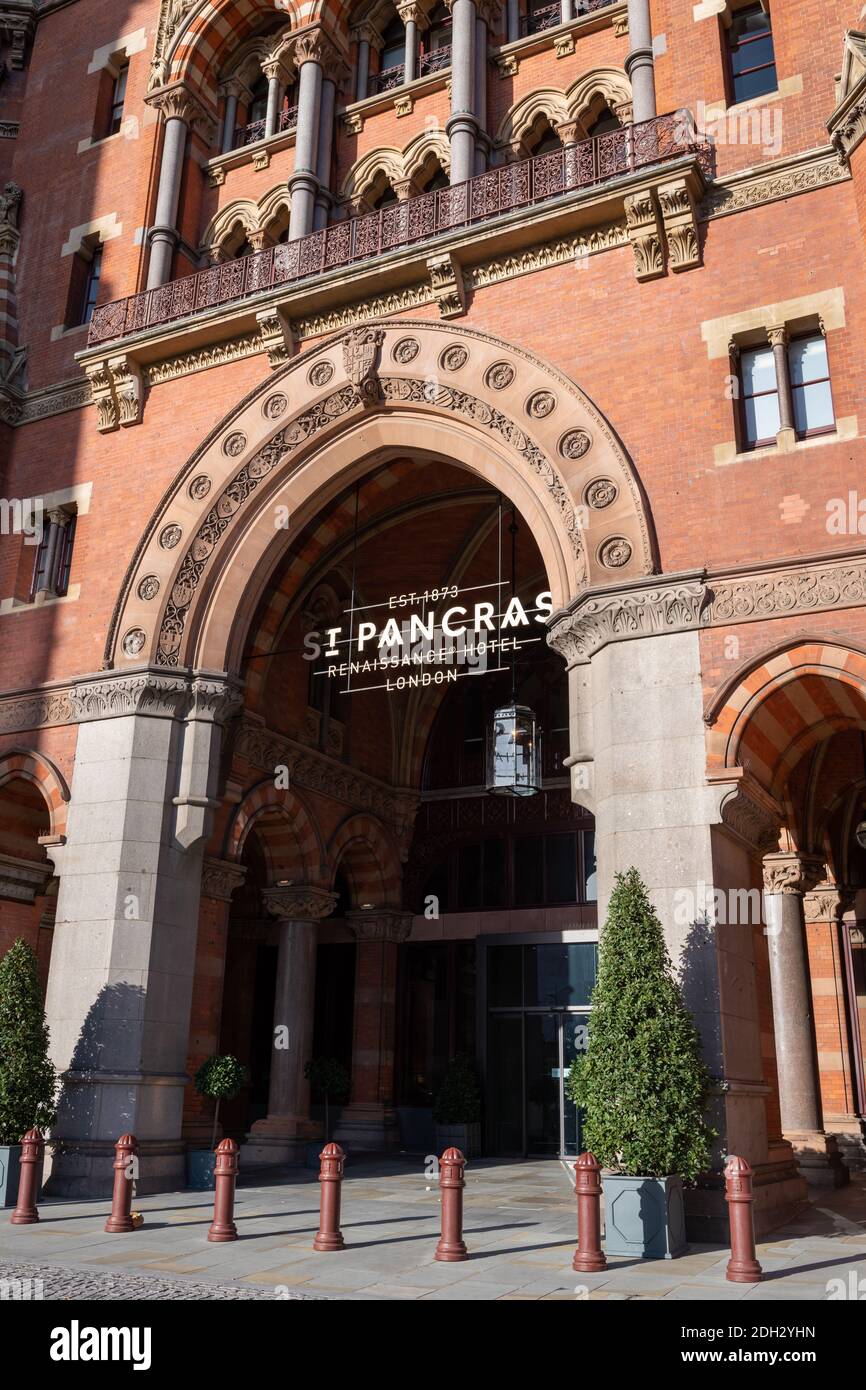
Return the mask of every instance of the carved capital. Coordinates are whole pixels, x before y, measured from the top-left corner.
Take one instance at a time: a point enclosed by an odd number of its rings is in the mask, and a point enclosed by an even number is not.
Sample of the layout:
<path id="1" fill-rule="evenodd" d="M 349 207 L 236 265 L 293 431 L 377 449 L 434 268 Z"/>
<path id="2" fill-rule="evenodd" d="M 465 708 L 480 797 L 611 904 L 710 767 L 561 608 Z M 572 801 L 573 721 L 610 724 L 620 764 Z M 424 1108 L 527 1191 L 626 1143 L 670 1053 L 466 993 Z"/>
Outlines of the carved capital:
<path id="1" fill-rule="evenodd" d="M 678 272 L 693 268 L 700 264 L 700 250 L 695 202 L 689 185 L 685 179 L 679 179 L 659 186 L 657 192 L 667 243 L 671 271 Z"/>
<path id="2" fill-rule="evenodd" d="M 725 790 L 720 807 L 721 822 L 751 849 L 763 855 L 776 850 L 779 842 L 782 821 L 781 814 L 754 780 L 746 773 L 735 788 Z"/>
<path id="3" fill-rule="evenodd" d="M 857 891 L 850 887 L 831 884 L 818 884 L 814 889 L 804 892 L 804 914 L 806 922 L 838 922 L 853 905 Z"/>
<path id="4" fill-rule="evenodd" d="M 262 898 L 268 912 L 282 920 L 316 922 L 333 914 L 338 900 L 337 894 L 320 887 L 309 885 L 273 885 L 262 891 Z"/>
<path id="5" fill-rule="evenodd" d="M 453 253 L 445 253 L 440 255 L 428 257 L 427 264 L 432 289 L 437 301 L 441 318 L 445 319 L 459 316 L 465 312 L 465 290 L 462 271 Z"/>
<path id="6" fill-rule="evenodd" d="M 764 890 L 768 895 L 779 894 L 806 894 L 823 878 L 825 871 L 824 861 L 818 858 L 787 851 L 781 851 L 764 856 L 763 865 Z"/>
<path id="7" fill-rule="evenodd" d="M 48 862 L 40 863 L 3 854 L 0 854 L 0 902 L 5 899 L 32 905 L 36 898 L 43 895 L 48 884 L 53 875 L 52 865 Z"/>
<path id="8" fill-rule="evenodd" d="M 553 618 L 547 642 L 562 655 L 569 667 L 589 661 L 594 654 L 609 642 L 684 630 L 699 626 L 701 611 L 706 599 L 706 585 L 701 577 L 682 581 L 659 581 L 613 593 L 588 592 L 578 598 L 568 612 Z"/>
<path id="9" fill-rule="evenodd" d="M 198 95 L 182 82 L 177 82 L 151 91 L 144 99 L 166 119 L 179 119 L 189 126 L 198 125 L 207 138 L 212 138 L 215 131 L 212 113 L 205 107 Z"/>
<path id="10" fill-rule="evenodd" d="M 767 329 L 767 335 L 770 345 L 774 347 L 778 346 L 787 347 L 788 343 L 788 332 L 787 325 L 783 324 L 770 325 Z"/>
<path id="11" fill-rule="evenodd" d="M 322 29 L 312 27 L 297 34 L 290 42 L 288 50 L 293 64 L 298 70 L 306 62 L 315 62 L 333 77 L 342 76 L 345 69 L 344 59 L 332 41 Z"/>
<path id="12" fill-rule="evenodd" d="M 223 724 L 243 707 L 243 696 L 240 688 L 226 680 L 213 677 L 196 677 L 190 685 L 191 704 L 187 719 Z"/>
<path id="13" fill-rule="evenodd" d="M 18 225 L 20 209 L 23 197 L 23 189 L 16 183 L 9 181 L 4 185 L 3 191 L 0 195 L 0 229 L 17 229 Z"/>
<path id="14" fill-rule="evenodd" d="M 664 262 L 660 221 L 652 194 L 648 189 L 625 198 L 626 226 L 627 234 L 633 250 L 635 277 L 641 282 L 664 274 Z"/>
<path id="15" fill-rule="evenodd" d="M 345 919 L 358 941 L 386 941 L 394 943 L 401 943 L 407 940 L 411 932 L 413 917 L 411 913 L 395 909 L 371 909 L 348 912 Z"/>
<path id="16" fill-rule="evenodd" d="M 69 690 L 69 704 L 74 722 L 85 722 L 98 719 L 140 714 L 155 717 L 175 718 L 182 714 L 189 702 L 189 684 L 183 677 L 170 677 L 150 671 L 122 677 L 112 676 L 76 683 Z"/>
<path id="17" fill-rule="evenodd" d="M 216 858 L 205 858 L 202 874 L 202 895 L 216 900 L 229 902 L 235 890 L 243 883 L 247 872 L 245 867 L 235 862 Z"/>

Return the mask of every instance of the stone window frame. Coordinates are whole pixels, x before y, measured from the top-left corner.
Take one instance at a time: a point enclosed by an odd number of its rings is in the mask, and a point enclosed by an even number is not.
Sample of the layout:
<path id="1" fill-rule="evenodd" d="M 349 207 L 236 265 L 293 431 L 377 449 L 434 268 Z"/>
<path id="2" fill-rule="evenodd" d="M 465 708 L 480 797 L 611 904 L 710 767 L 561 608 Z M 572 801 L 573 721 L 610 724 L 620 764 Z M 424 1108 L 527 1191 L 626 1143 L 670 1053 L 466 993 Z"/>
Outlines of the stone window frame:
<path id="1" fill-rule="evenodd" d="M 99 74 L 99 80 L 96 103 L 93 115 L 93 130 L 91 136 L 79 142 L 77 152 L 82 153 L 98 145 L 103 145 L 108 141 L 137 135 L 139 127 L 137 117 L 124 114 L 120 127 L 116 132 L 106 131 L 116 83 L 123 69 L 129 71 L 132 59 L 147 49 L 147 33 L 145 29 L 140 29 L 121 36 L 94 50 L 87 72 L 88 75 Z"/>
<path id="2" fill-rule="evenodd" d="M 225 170 L 252 162 L 257 169 L 268 167 L 271 155 L 277 151 L 294 146 L 296 134 L 295 127 L 270 134 L 236 147 L 232 143 L 228 149 L 221 148 L 225 143 L 225 123 L 230 95 L 237 102 L 232 134 L 255 122 L 239 123 L 236 113 L 244 107 L 248 118 L 253 89 L 260 79 L 270 80 L 267 70 L 269 64 L 280 78 L 281 88 L 279 107 L 281 111 L 290 87 L 297 88 L 297 76 L 291 58 L 291 42 L 297 33 L 290 24 L 286 24 L 267 35 L 254 35 L 242 42 L 229 56 L 217 75 L 217 86 L 220 97 L 215 141 L 216 149 L 207 161 L 206 171 L 212 183 L 218 186 L 224 181 Z"/>
<path id="3" fill-rule="evenodd" d="M 68 582 L 64 593 L 58 595 L 53 585 L 35 592 L 36 569 L 40 552 L 46 538 L 44 534 L 37 546 L 26 545 L 26 539 L 22 534 L 16 571 L 15 593 L 0 600 L 0 618 L 18 613 L 33 611 L 44 606 L 76 602 L 80 596 L 81 586 L 79 582 Z M 48 519 L 48 525 L 53 512 L 60 513 L 73 518 L 77 536 L 78 522 L 90 513 L 93 483 L 85 483 L 47 493 L 32 501 L 38 502 L 43 519 Z M 71 565 L 73 553 L 70 549 L 69 560 Z M 32 559 L 28 552 L 32 549 Z"/>
<path id="4" fill-rule="evenodd" d="M 774 17 L 771 11 L 770 0 L 726 0 L 724 7 L 719 13 L 719 33 L 723 67 L 723 79 L 726 107 L 730 109 L 748 105 L 752 102 L 765 101 L 777 94 L 782 95 L 776 50 L 776 36 L 774 30 Z M 759 6 L 769 20 L 769 29 L 773 50 L 773 64 L 776 80 L 775 87 L 751 97 L 745 97 L 737 100 L 735 96 L 733 72 L 728 34 L 736 14 L 744 10 Z"/>
<path id="5" fill-rule="evenodd" d="M 822 314 L 815 312 L 745 329 L 734 334 L 729 342 L 729 370 L 731 379 L 736 381 L 734 420 L 737 455 L 748 456 L 772 450 L 787 452 L 810 439 L 840 436 L 840 422 L 833 396 L 833 371 L 827 330 Z M 833 408 L 833 426 L 798 434 L 794 424 L 793 396 L 788 363 L 790 345 L 801 338 L 821 335 L 827 344 L 828 377 Z M 761 441 L 751 444 L 747 438 L 744 404 L 744 385 L 741 363 L 741 353 L 761 347 L 773 349 L 775 360 L 776 388 L 779 401 L 780 426 L 774 442 Z"/>

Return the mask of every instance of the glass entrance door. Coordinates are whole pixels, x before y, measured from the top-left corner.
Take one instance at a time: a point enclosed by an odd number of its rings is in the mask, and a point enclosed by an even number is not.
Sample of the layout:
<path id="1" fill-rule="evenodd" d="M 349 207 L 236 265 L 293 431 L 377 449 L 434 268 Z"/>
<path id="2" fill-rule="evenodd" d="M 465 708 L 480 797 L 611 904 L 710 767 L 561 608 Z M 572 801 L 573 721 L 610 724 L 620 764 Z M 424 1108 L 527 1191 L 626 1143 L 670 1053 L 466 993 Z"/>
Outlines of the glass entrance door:
<path id="1" fill-rule="evenodd" d="M 576 1055 L 586 1049 L 587 1014 L 561 1010 L 555 1011 L 535 1010 L 518 1013 L 497 1012 L 490 1015 L 488 1037 L 488 1107 L 490 1115 L 488 1145 L 493 1154 L 529 1156 L 574 1156 L 580 1152 L 580 1116 L 566 1092 L 566 1075 Z"/>

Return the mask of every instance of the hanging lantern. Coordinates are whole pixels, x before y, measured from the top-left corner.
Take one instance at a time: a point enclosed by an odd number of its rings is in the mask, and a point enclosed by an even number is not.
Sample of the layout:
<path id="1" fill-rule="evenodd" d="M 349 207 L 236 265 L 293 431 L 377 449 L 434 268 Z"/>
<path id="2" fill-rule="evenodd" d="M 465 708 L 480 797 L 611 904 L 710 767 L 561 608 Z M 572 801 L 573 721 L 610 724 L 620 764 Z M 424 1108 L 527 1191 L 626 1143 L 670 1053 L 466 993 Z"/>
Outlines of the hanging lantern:
<path id="1" fill-rule="evenodd" d="M 513 702 L 493 711 L 487 733 L 486 770 L 486 790 L 493 794 L 517 796 L 532 796 L 541 790 L 540 739 L 536 715 L 530 707 Z"/>

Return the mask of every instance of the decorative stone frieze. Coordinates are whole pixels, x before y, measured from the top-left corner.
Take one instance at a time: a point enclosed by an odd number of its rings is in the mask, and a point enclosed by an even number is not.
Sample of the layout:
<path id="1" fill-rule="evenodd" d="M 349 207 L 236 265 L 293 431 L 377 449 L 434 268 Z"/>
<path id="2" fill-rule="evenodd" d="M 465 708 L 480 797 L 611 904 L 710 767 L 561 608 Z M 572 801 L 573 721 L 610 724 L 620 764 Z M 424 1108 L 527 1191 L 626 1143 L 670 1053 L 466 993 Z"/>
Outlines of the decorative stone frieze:
<path id="1" fill-rule="evenodd" d="M 202 874 L 202 895 L 220 901 L 230 902 L 235 891 L 243 883 L 247 872 L 245 867 L 232 861 L 215 858 L 205 858 Z"/>
<path id="2" fill-rule="evenodd" d="M 804 894 L 811 891 L 824 876 L 825 866 L 823 859 L 788 851 L 779 851 L 765 856 L 763 862 L 764 891 L 768 894 Z"/>
<path id="3" fill-rule="evenodd" d="M 633 250 L 635 276 L 640 281 L 656 278 L 664 273 L 664 260 L 660 222 L 655 202 L 651 190 L 647 189 L 625 198 L 626 226 L 627 234 Z"/>
<path id="4" fill-rule="evenodd" d="M 0 701 L 0 735 L 27 730 L 51 727 L 72 723 L 75 719 L 68 688 L 11 696 Z"/>
<path id="5" fill-rule="evenodd" d="M 552 615 L 548 643 L 562 655 L 569 667 L 588 662 L 595 653 L 608 643 L 698 627 L 707 592 L 704 576 L 668 579 L 663 577 L 612 592 L 589 588 L 575 600 L 568 612 Z"/>
<path id="6" fill-rule="evenodd" d="M 332 915 L 338 901 L 338 894 L 314 885 L 273 885 L 261 891 L 262 900 L 268 912 L 282 920 L 316 922 Z"/>
<path id="7" fill-rule="evenodd" d="M 838 155 L 832 148 L 826 148 L 777 161 L 757 172 L 753 170 L 735 172 L 715 181 L 701 199 L 698 208 L 698 219 L 705 221 L 820 189 L 850 178 L 850 173 L 840 162 Z"/>
<path id="8" fill-rule="evenodd" d="M 79 722 L 141 714 L 157 717 L 177 718 L 190 703 L 190 683 L 183 675 L 169 676 L 148 670 L 120 677 L 108 674 L 103 677 L 86 679 L 71 686 L 68 693 L 69 704 L 73 722 Z"/>
<path id="9" fill-rule="evenodd" d="M 799 565 L 757 574 L 730 576 L 710 580 L 708 604 L 702 617 L 706 625 L 719 625 L 863 605 L 866 601 L 866 558 L 846 559 L 823 562 L 812 560 Z"/>
<path id="10" fill-rule="evenodd" d="M 441 318 L 446 319 L 459 316 L 465 312 L 465 294 L 463 277 L 459 264 L 452 252 L 428 258 L 427 263 L 432 291 L 437 301 Z"/>

